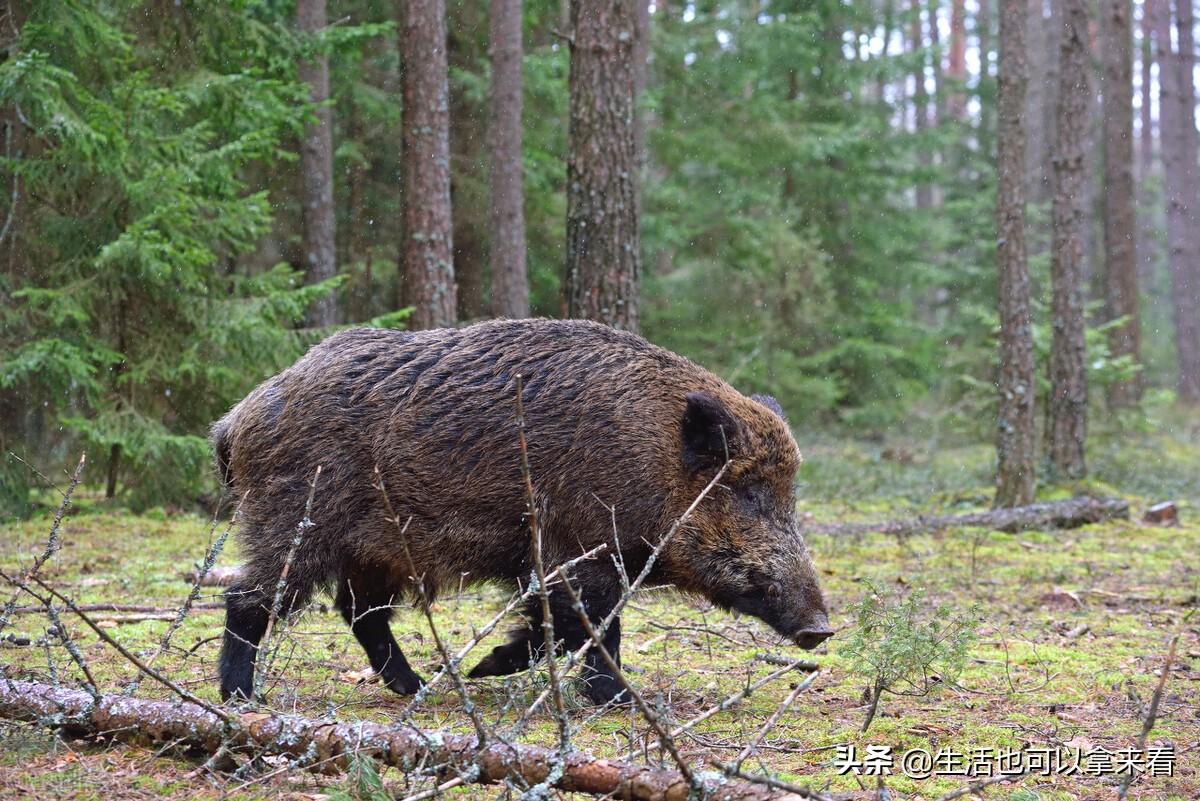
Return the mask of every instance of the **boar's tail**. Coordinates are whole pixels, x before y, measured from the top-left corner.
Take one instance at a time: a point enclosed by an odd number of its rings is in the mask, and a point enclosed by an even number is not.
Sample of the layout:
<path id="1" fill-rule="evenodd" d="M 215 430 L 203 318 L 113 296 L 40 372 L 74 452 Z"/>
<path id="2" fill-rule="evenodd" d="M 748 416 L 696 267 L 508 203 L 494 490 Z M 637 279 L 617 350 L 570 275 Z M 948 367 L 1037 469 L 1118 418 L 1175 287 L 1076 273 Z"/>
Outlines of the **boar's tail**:
<path id="1" fill-rule="evenodd" d="M 218 476 L 222 486 L 226 488 L 231 484 L 232 478 L 230 467 L 233 422 L 231 419 L 232 415 L 227 415 L 212 426 L 210 440 L 214 453 Z"/>

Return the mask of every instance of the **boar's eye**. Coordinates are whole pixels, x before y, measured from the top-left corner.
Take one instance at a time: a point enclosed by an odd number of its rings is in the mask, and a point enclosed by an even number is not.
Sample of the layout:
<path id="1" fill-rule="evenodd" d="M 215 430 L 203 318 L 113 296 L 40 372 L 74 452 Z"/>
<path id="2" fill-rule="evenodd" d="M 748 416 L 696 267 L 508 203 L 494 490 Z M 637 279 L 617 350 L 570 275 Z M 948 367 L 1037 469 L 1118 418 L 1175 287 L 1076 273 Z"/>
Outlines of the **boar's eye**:
<path id="1" fill-rule="evenodd" d="M 771 582 L 766 589 L 766 593 L 767 597 L 773 600 L 778 599 L 782 592 L 781 585 L 777 582 Z"/>
<path id="2" fill-rule="evenodd" d="M 736 493 L 739 500 L 746 505 L 758 509 L 763 503 L 764 494 L 762 486 L 756 482 L 752 482 L 743 484 L 737 488 Z"/>

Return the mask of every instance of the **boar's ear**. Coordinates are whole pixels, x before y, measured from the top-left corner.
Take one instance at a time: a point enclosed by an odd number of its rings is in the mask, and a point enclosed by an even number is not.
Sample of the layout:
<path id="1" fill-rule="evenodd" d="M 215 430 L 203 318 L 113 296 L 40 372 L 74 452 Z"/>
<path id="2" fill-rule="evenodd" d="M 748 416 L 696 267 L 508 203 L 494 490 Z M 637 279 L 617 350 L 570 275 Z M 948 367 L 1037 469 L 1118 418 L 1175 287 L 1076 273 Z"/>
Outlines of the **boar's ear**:
<path id="1" fill-rule="evenodd" d="M 687 405 L 682 418 L 683 461 L 689 471 L 696 472 L 721 466 L 735 453 L 738 436 L 738 423 L 723 403 L 713 395 L 701 391 L 686 395 Z"/>
<path id="2" fill-rule="evenodd" d="M 787 424 L 787 419 L 781 406 L 776 399 L 772 396 L 764 394 L 755 394 L 751 396 L 751 400 L 759 403 L 774 413 Z"/>

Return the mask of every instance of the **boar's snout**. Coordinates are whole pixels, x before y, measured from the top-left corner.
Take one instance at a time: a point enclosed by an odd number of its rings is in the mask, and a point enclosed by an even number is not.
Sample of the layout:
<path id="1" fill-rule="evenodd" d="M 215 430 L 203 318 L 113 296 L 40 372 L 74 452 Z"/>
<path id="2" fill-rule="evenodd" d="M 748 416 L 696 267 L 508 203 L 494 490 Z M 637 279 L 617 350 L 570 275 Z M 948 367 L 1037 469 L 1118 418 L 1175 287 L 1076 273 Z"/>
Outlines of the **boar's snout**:
<path id="1" fill-rule="evenodd" d="M 809 626 L 794 632 L 793 637 L 798 646 L 805 650 L 811 650 L 833 635 L 833 631 L 830 627 L 826 615 L 818 614 Z"/>

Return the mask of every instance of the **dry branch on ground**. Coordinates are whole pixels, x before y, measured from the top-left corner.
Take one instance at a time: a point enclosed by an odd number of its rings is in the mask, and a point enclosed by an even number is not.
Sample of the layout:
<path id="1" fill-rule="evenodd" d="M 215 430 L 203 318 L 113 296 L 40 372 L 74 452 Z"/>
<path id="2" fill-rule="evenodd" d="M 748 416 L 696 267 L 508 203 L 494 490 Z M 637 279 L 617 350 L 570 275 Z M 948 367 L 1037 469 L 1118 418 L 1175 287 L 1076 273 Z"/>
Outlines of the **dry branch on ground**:
<path id="1" fill-rule="evenodd" d="M 805 532 L 832 535 L 858 535 L 874 533 L 902 536 L 934 532 L 956 527 L 979 527 L 1008 532 L 1036 529 L 1068 529 L 1115 519 L 1128 519 L 1130 514 L 1128 501 L 1120 499 L 1082 496 L 1063 501 L 1039 503 L 1019 507 L 995 509 L 989 511 L 957 515 L 918 517 L 906 520 L 869 523 L 808 525 Z"/>

